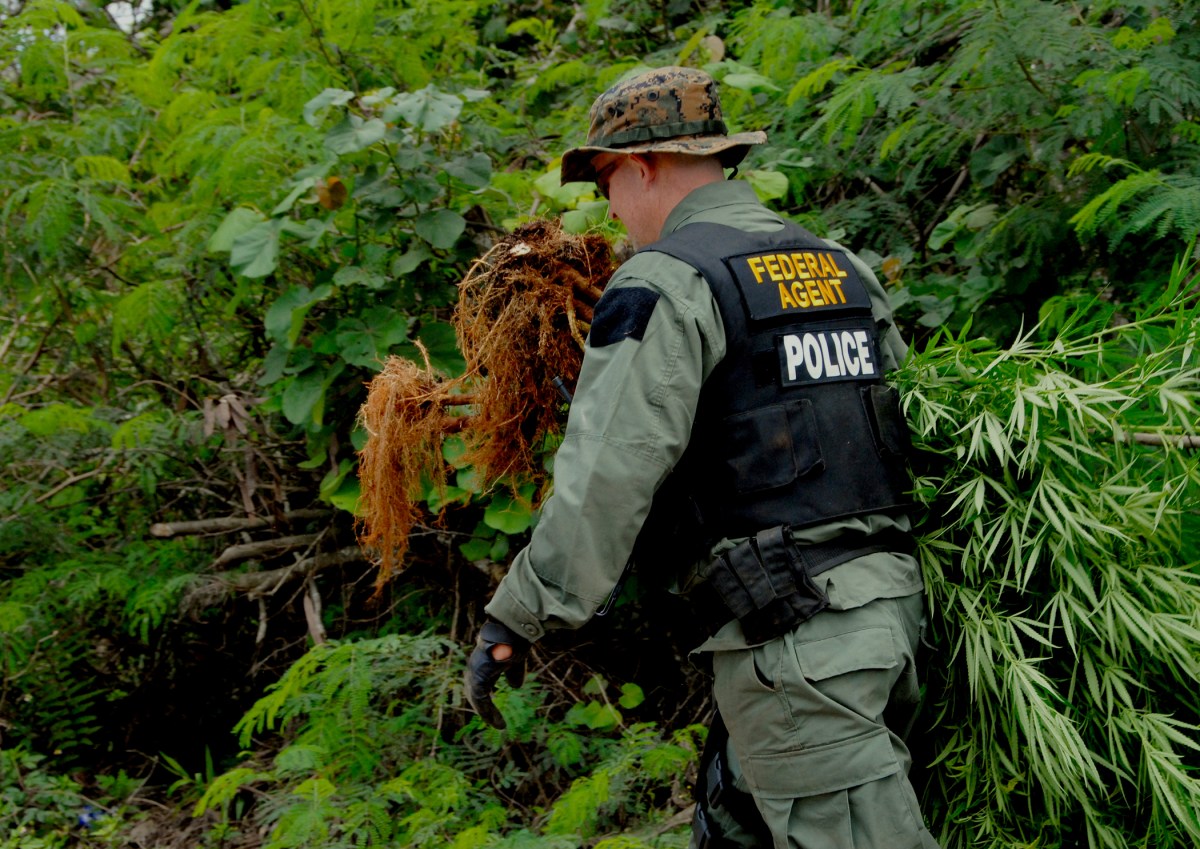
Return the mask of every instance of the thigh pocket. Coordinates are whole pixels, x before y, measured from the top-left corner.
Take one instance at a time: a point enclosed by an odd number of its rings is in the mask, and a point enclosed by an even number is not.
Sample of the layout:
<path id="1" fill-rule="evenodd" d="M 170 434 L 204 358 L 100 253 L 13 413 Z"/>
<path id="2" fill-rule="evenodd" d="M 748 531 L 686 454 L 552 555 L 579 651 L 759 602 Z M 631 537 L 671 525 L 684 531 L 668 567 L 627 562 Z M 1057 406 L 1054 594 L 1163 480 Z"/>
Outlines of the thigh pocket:
<path id="1" fill-rule="evenodd" d="M 900 770 L 887 730 L 881 727 L 861 735 L 833 743 L 784 752 L 753 755 L 743 761 L 744 775 L 754 795 L 763 798 L 800 798 L 828 793 L 855 787 L 893 775 Z"/>
<path id="2" fill-rule="evenodd" d="M 826 706 L 830 712 L 847 718 L 854 716 L 871 723 L 880 723 L 894 685 L 903 667 L 902 658 L 896 647 L 891 630 L 884 626 L 850 631 L 821 639 L 795 643 L 794 648 L 799 669 L 809 687 L 818 694 L 818 701 Z M 849 736 L 849 726 L 842 726 L 839 736 Z"/>
<path id="3" fill-rule="evenodd" d="M 806 679 L 815 682 L 862 670 L 888 670 L 900 665 L 891 631 L 887 628 L 865 628 L 822 639 L 796 643 L 797 660 Z"/>

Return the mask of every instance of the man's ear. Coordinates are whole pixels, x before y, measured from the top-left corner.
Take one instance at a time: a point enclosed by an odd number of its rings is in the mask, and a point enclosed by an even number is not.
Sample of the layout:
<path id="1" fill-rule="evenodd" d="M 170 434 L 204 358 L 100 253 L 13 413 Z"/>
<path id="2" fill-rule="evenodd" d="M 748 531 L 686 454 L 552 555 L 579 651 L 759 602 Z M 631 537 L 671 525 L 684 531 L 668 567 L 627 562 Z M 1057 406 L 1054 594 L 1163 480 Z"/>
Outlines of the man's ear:
<path id="1" fill-rule="evenodd" d="M 654 181 L 658 171 L 657 162 L 652 153 L 637 153 L 628 155 L 632 165 L 639 170 L 639 179 L 642 185 L 648 185 Z"/>

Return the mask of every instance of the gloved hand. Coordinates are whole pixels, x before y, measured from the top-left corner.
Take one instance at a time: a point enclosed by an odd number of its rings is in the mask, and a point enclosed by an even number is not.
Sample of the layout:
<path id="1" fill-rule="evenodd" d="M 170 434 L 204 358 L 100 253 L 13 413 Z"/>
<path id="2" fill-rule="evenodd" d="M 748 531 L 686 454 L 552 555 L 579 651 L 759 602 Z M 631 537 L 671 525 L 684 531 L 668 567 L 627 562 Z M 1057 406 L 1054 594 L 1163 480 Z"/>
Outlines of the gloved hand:
<path id="1" fill-rule="evenodd" d="M 495 728 L 502 729 L 506 727 L 506 722 L 492 700 L 495 685 L 502 673 L 512 687 L 522 686 L 525 674 L 525 659 L 530 646 L 529 642 L 499 622 L 488 620 L 480 630 L 475 647 L 469 658 L 464 679 L 465 691 L 469 704 L 484 721 Z M 492 654 L 494 648 L 501 644 L 511 646 L 512 655 L 504 660 L 496 660 Z"/>

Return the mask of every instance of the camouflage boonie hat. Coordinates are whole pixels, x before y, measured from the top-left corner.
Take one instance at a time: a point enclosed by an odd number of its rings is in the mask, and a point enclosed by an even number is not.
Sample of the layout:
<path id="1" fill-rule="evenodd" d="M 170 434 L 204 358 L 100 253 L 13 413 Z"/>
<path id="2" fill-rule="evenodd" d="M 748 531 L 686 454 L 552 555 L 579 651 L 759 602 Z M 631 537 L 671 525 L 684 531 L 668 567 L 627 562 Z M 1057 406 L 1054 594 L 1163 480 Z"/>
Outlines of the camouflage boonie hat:
<path id="1" fill-rule="evenodd" d="M 565 152 L 562 159 L 560 182 L 594 181 L 596 175 L 591 158 L 602 152 L 630 154 L 654 151 L 676 152 L 700 155 L 717 155 L 723 167 L 734 167 L 745 157 L 750 145 L 766 143 L 766 133 L 758 131 L 728 135 L 716 90 L 716 81 L 708 74 L 695 68 L 665 67 L 644 73 L 614 85 L 597 98 L 590 111 L 590 127 L 585 145 Z"/>

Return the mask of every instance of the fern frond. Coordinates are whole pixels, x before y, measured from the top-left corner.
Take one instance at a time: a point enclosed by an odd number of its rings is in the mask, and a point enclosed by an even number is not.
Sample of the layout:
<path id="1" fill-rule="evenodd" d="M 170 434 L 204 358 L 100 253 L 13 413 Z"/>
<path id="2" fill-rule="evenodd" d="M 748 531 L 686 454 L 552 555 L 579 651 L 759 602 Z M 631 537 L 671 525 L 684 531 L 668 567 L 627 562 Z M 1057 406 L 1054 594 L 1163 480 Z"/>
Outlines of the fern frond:
<path id="1" fill-rule="evenodd" d="M 180 300 L 175 285 L 168 281 L 151 281 L 140 285 L 117 301 L 113 308 L 112 327 L 112 351 L 114 356 L 118 355 L 123 344 L 135 340 L 153 345 L 164 341 L 175 327 L 178 317 Z"/>
<path id="2" fill-rule="evenodd" d="M 26 196 L 21 234 L 44 259 L 58 258 L 64 247 L 81 225 L 81 217 L 76 188 L 69 180 L 50 178 L 34 183 Z"/>
<path id="3" fill-rule="evenodd" d="M 1114 233 L 1113 242 L 1118 242 L 1127 235 L 1140 233 L 1153 228 L 1158 238 L 1174 238 L 1186 243 L 1194 241 L 1200 233 L 1200 178 L 1185 175 L 1173 178 L 1163 188 L 1136 206 L 1129 214 L 1125 225 Z"/>
<path id="4" fill-rule="evenodd" d="M 1163 57 L 1158 55 L 1152 55 L 1145 60 L 1146 71 L 1151 82 L 1144 96 L 1146 115 L 1151 124 L 1174 123 L 1195 118 L 1200 109 L 1200 63 L 1182 56 Z"/>
<path id="5" fill-rule="evenodd" d="M 74 159 L 73 166 L 76 172 L 82 176 L 100 181 L 113 182 L 128 186 L 130 182 L 130 176 L 128 168 L 125 164 L 110 156 L 81 156 Z"/>
<path id="6" fill-rule="evenodd" d="M 1110 220 L 1121 206 L 1132 198 L 1145 191 L 1164 186 L 1164 181 L 1157 170 L 1139 171 L 1119 181 L 1092 199 L 1067 221 L 1083 239 L 1090 237 Z"/>
<path id="7" fill-rule="evenodd" d="M 530 95 L 534 97 L 560 89 L 577 87 L 592 80 L 595 74 L 594 69 L 584 62 L 576 60 L 553 65 L 538 75 L 530 87 Z"/>
<path id="8" fill-rule="evenodd" d="M 1113 167 L 1121 167 L 1130 170 L 1138 170 L 1136 166 L 1127 160 L 1096 152 L 1092 152 L 1075 157 L 1068 168 L 1067 176 L 1071 178 L 1091 171 L 1097 168 L 1107 169 Z"/>
<path id="9" fill-rule="evenodd" d="M 847 70 L 861 68 L 853 57 L 839 57 L 828 62 L 803 77 L 795 83 L 789 91 L 785 101 L 788 106 L 793 106 L 800 98 L 811 98 L 825 89 L 837 74 Z"/>

